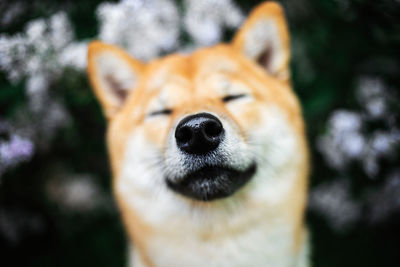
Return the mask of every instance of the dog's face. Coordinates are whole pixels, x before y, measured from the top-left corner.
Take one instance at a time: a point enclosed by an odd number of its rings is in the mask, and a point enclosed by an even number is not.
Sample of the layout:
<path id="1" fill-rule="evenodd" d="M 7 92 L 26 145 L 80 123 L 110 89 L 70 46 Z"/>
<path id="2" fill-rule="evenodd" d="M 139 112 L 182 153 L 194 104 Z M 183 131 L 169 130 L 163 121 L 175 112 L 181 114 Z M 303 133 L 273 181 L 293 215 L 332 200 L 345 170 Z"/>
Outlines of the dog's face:
<path id="1" fill-rule="evenodd" d="M 117 194 L 124 201 L 129 202 L 131 197 L 138 201 L 168 201 L 198 203 L 198 205 L 232 199 L 239 203 L 241 199 L 269 198 L 272 202 L 290 188 L 292 173 L 306 173 L 306 153 L 302 118 L 298 102 L 290 87 L 289 74 L 289 39 L 281 8 L 277 4 L 268 3 L 255 10 L 231 44 L 219 45 L 199 50 L 189 55 L 172 55 L 144 64 L 134 59 L 118 48 L 98 42 L 91 43 L 89 50 L 89 74 L 96 93 L 109 120 L 108 133 L 108 144 Z"/>

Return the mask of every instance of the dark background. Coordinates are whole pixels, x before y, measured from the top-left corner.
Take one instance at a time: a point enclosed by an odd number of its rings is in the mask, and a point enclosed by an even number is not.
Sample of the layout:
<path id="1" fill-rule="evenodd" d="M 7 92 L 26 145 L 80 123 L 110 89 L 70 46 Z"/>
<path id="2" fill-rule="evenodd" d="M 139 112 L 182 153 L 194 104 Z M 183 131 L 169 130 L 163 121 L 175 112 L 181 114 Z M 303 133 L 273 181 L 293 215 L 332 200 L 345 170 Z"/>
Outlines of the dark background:
<path id="1" fill-rule="evenodd" d="M 294 88 L 302 103 L 313 160 L 310 196 L 310 207 L 307 213 L 307 220 L 311 233 L 313 267 L 356 266 L 400 266 L 400 183 L 398 135 L 399 124 L 400 48 L 400 2 L 393 0 L 356 0 L 352 1 L 330 0 L 287 0 L 282 2 L 288 17 L 293 49 L 292 72 Z M 126 266 L 126 241 L 120 219 L 110 192 L 110 175 L 104 139 L 105 122 L 99 106 L 90 89 L 85 72 L 65 67 L 50 83 L 51 91 L 48 97 L 56 99 L 68 113 L 68 123 L 58 128 L 48 138 L 48 128 L 40 126 L 42 115 L 27 108 L 30 96 L 26 90 L 26 77 L 12 82 L 4 69 L 0 71 L 0 141 L 4 144 L 11 143 L 13 135 L 29 124 L 38 129 L 36 134 L 26 134 L 35 147 L 34 154 L 6 166 L 4 162 L 0 177 L 0 266 Z M 383 141 L 383 150 L 376 158 L 377 170 L 368 172 L 362 162 L 363 156 L 354 157 L 346 161 L 344 167 L 333 164 L 319 144 L 321 138 L 329 133 L 329 122 L 337 110 L 358 113 L 363 122 L 360 132 L 366 139 L 378 132 L 391 132 L 395 141 Z M 76 40 L 96 39 L 99 27 L 96 9 L 101 1 L 53 1 L 49 0 L 19 1 L 0 1 L 0 17 L 5 17 L 16 3 L 20 3 L 18 14 L 0 24 L 1 36 L 14 36 L 24 30 L 28 22 L 40 18 L 47 18 L 63 10 L 71 21 Z M 358 96 L 357 90 L 365 80 L 384 88 L 385 115 L 372 118 L 368 117 L 368 101 Z M 69 179 L 86 188 L 82 204 L 62 188 L 73 188 Z M 235 1 L 245 15 L 261 1 L 243 1 Z M 224 32 L 224 39 L 228 41 L 235 29 L 229 29 Z M 363 144 L 364 150 L 375 151 L 370 141 Z M 182 41 L 190 43 L 190 37 L 181 33 Z M 184 13 L 184 2 L 178 1 L 177 5 Z M 333 196 L 331 200 L 321 200 L 321 195 Z"/>

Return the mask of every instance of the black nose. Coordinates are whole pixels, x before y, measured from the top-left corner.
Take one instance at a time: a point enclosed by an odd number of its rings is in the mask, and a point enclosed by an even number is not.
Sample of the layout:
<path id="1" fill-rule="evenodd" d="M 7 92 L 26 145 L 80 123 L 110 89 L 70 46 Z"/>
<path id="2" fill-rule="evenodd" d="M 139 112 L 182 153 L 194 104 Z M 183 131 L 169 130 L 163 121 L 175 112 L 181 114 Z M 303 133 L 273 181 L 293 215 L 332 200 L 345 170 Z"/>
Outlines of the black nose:
<path id="1" fill-rule="evenodd" d="M 218 118 L 210 114 L 206 113 L 198 113 L 200 114 L 191 115 L 183 119 L 178 125 L 175 132 L 175 136 L 177 145 L 181 150 L 186 152 L 190 154 L 195 154 L 199 155 L 208 153 L 216 149 L 223 139 L 224 135 L 224 130 L 222 124 Z"/>

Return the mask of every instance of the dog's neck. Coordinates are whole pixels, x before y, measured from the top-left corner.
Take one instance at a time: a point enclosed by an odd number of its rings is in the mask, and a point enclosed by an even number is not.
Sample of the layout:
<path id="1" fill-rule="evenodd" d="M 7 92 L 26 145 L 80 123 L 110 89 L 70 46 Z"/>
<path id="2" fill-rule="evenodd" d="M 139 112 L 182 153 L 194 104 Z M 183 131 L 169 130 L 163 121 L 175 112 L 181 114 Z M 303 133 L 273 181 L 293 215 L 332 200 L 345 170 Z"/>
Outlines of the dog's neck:
<path id="1" fill-rule="evenodd" d="M 135 245 L 132 254 L 134 266 L 174 266 L 179 261 L 182 266 L 206 266 L 210 261 L 215 262 L 215 266 L 259 266 L 264 266 L 266 262 L 270 262 L 270 266 L 295 266 L 293 262 L 305 264 L 306 258 L 303 254 L 306 246 L 306 241 L 303 220 L 303 211 L 305 190 L 299 190 L 299 187 L 306 188 L 305 180 L 297 175 L 288 183 L 280 185 L 274 184 L 275 190 L 285 191 L 286 198 L 280 192 L 280 198 L 278 202 L 272 203 L 266 196 L 246 197 L 247 191 L 259 187 L 258 181 L 266 179 L 256 179 L 236 195 L 236 201 L 225 200 L 194 205 L 189 201 L 185 201 L 179 196 L 162 199 L 152 202 L 141 192 L 131 193 L 129 203 L 124 199 L 120 199 L 120 204 L 124 209 L 124 220 L 127 224 L 128 231 Z M 174 205 L 170 204 L 172 199 L 176 201 Z M 304 257 L 303 261 L 298 259 Z"/>

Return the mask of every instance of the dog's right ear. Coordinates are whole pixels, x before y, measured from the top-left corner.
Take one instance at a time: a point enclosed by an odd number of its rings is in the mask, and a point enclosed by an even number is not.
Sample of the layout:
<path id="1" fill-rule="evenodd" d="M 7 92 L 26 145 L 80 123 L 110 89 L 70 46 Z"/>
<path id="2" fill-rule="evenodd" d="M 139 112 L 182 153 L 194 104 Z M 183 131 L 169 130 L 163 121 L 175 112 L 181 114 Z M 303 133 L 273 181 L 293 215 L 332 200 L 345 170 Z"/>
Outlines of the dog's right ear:
<path id="1" fill-rule="evenodd" d="M 135 88 L 144 69 L 144 65 L 140 62 L 134 59 L 123 50 L 115 46 L 102 43 L 103 42 L 95 41 L 89 44 L 88 51 L 88 75 L 92 86 L 96 96 L 99 100 L 102 106 L 105 115 L 109 120 L 116 114 L 123 104 L 130 91 Z"/>

